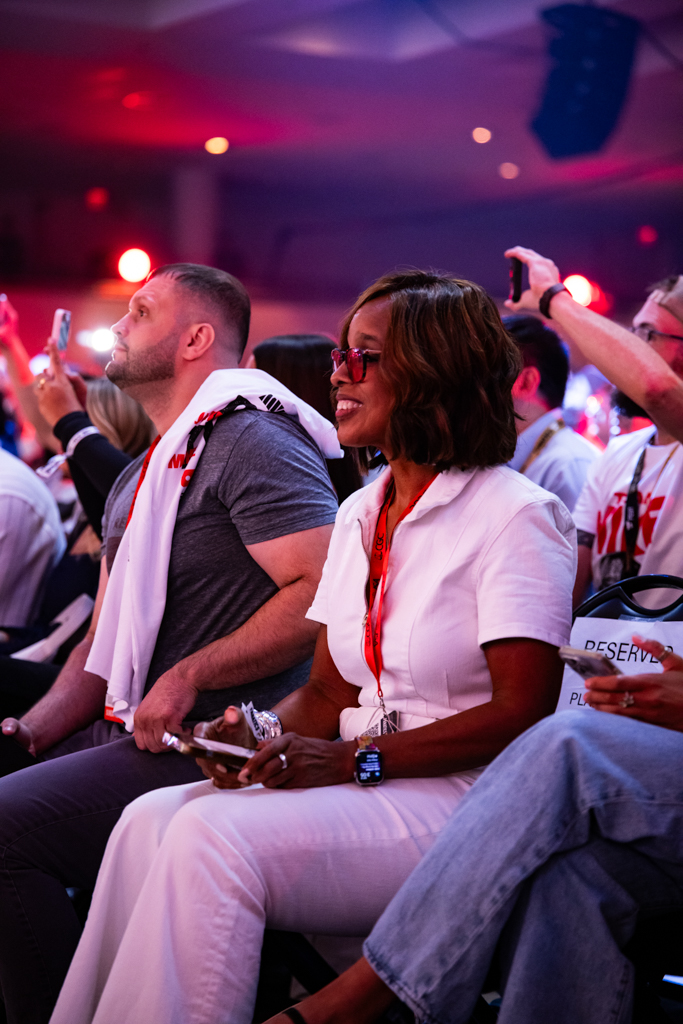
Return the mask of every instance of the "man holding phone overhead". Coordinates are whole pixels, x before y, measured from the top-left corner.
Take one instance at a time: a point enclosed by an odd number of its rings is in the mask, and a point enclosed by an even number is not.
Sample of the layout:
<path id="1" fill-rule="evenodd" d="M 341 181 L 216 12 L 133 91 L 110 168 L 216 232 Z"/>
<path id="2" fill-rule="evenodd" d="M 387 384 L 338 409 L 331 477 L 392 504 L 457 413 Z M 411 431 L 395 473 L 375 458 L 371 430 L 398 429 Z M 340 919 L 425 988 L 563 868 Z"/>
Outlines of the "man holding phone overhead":
<path id="1" fill-rule="evenodd" d="M 143 405 L 160 432 L 150 451 L 123 471 L 111 491 L 106 507 L 101 581 L 90 633 L 75 649 L 50 692 L 20 720 L 5 719 L 0 740 L 0 771 L 24 768 L 0 780 L 0 848 L 13 850 L 0 882 L 0 983 L 9 1021 L 37 1024 L 47 1021 L 81 929 L 63 886 L 92 887 L 109 833 L 127 803 L 151 789 L 202 779 L 194 759 L 163 755 L 163 734 L 220 714 L 228 704 L 245 700 L 267 708 L 305 681 L 318 627 L 304 617 L 318 585 L 337 505 L 323 459 L 340 455 L 334 427 L 265 373 L 237 369 L 249 328 L 249 297 L 240 283 L 224 272 L 188 263 L 158 269 L 131 299 L 129 312 L 113 327 L 117 339 L 106 376 Z"/>
<path id="2" fill-rule="evenodd" d="M 631 340 L 623 329 L 575 303 L 560 280 L 556 265 L 531 250 L 517 247 L 506 252 L 528 264 L 530 287 L 515 304 L 510 299 L 506 304 L 515 310 L 537 308 L 547 317 L 555 319 L 565 332 L 616 386 L 647 411 L 655 426 L 613 439 L 601 457 L 593 463 L 573 513 L 578 533 L 579 557 L 574 602 L 580 604 L 591 581 L 597 591 L 621 579 L 641 574 L 664 573 L 679 574 L 683 559 L 683 517 L 679 508 L 683 499 L 683 432 L 680 425 L 683 389 L 683 276 L 671 276 L 653 287 L 641 309 L 634 315 Z"/>

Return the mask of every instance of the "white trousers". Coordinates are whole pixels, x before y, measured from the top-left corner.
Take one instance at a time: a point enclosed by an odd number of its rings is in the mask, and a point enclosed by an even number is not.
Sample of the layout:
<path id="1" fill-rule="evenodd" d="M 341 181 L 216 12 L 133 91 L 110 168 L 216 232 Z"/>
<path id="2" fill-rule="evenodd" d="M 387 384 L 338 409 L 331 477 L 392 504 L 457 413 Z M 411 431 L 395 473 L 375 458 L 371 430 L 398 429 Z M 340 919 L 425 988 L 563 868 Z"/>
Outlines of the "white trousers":
<path id="1" fill-rule="evenodd" d="M 353 936 L 366 935 L 404 881 L 430 847 L 475 777 L 475 773 L 442 778 L 392 780 L 368 790 L 353 783 L 332 787 L 283 791 L 254 787 L 238 791 L 218 791 L 208 782 L 156 790 L 134 801 L 123 814 L 110 839 L 100 871 L 88 921 L 50 1023 L 57 1024 L 251 1024 L 264 928 Z"/>

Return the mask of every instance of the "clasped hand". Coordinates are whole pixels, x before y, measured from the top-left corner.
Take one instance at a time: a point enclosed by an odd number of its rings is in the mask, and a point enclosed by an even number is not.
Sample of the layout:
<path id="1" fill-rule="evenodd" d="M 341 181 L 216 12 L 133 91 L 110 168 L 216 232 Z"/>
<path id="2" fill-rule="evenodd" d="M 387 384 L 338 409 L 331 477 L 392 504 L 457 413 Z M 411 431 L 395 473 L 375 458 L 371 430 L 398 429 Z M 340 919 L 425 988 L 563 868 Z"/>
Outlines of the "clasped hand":
<path id="1" fill-rule="evenodd" d="M 206 776 L 220 789 L 234 789 L 259 783 L 269 788 L 305 788 L 339 784 L 352 780 L 355 744 L 333 742 L 318 738 L 301 736 L 295 733 L 286 733 L 271 740 L 257 742 L 243 714 L 238 708 L 230 706 L 223 716 L 210 723 L 201 723 L 195 727 L 194 734 L 205 738 L 256 749 L 256 753 L 241 771 L 233 770 L 210 759 L 198 758 L 197 762 Z"/>

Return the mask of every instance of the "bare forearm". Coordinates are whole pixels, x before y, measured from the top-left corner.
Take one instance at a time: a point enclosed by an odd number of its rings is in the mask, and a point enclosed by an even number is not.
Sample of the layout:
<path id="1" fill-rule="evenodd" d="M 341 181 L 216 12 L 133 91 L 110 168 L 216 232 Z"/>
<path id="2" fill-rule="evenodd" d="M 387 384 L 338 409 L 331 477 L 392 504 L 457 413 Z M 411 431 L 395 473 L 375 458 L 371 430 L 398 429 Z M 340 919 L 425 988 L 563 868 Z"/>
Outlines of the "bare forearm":
<path id="1" fill-rule="evenodd" d="M 316 584 L 301 579 L 281 589 L 246 622 L 232 633 L 208 645 L 177 664 L 174 671 L 199 691 L 235 686 L 270 676 L 299 664 L 313 654 L 319 625 L 305 618 L 305 613 L 312 601 Z"/>
<path id="2" fill-rule="evenodd" d="M 285 732 L 294 732 L 300 735 L 332 740 L 339 736 L 339 718 L 342 708 L 312 682 L 290 693 L 272 709 L 280 718 Z"/>
<path id="3" fill-rule="evenodd" d="M 590 361 L 614 384 L 637 403 L 645 408 L 660 426 L 683 441 L 683 384 L 663 359 L 654 351 L 625 329 L 575 302 L 567 293 L 560 293 L 553 298 L 551 308 L 552 318 Z"/>
<path id="4" fill-rule="evenodd" d="M 382 751 L 385 775 L 391 778 L 440 776 L 478 767 L 489 763 L 514 739 L 554 709 L 554 702 L 533 712 L 528 710 L 524 713 L 505 703 L 492 701 L 417 729 L 378 738 L 375 742 Z"/>
<path id="5" fill-rule="evenodd" d="M 85 665 L 93 640 L 87 636 L 72 652 L 54 684 L 41 700 L 23 716 L 22 721 L 30 728 L 36 752 L 40 753 L 103 715 L 106 690 L 106 682 L 98 676 L 85 671 Z"/>

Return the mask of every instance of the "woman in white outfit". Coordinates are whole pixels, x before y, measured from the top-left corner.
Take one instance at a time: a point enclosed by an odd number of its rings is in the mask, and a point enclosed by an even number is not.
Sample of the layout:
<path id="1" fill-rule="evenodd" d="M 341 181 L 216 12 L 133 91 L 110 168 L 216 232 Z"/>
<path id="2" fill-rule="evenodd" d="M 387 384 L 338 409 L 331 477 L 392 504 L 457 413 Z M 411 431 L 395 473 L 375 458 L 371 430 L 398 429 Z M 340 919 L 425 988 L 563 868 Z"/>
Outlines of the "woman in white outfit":
<path id="1" fill-rule="evenodd" d="M 382 278 L 359 298 L 344 325 L 333 380 L 340 443 L 359 449 L 362 465 L 381 452 L 389 467 L 374 484 L 350 496 L 340 509 L 320 586 L 308 617 L 322 624 L 309 683 L 267 712 L 251 718 L 263 736 L 257 753 L 239 775 L 204 760 L 207 783 L 156 790 L 127 807 L 109 842 L 85 931 L 52 1018 L 54 1024 L 249 1024 L 252 1018 L 264 927 L 339 935 L 365 935 L 431 844 L 486 763 L 535 721 L 554 710 L 562 671 L 556 648 L 568 640 L 576 545 L 570 516 L 557 498 L 501 465 L 510 459 L 516 443 L 511 388 L 518 371 L 516 351 L 488 294 L 474 284 L 416 271 Z M 199 728 L 210 738 L 257 747 L 257 741 L 241 710 L 228 708 L 222 720 Z M 367 756 L 384 761 L 382 785 L 361 785 Z"/>

